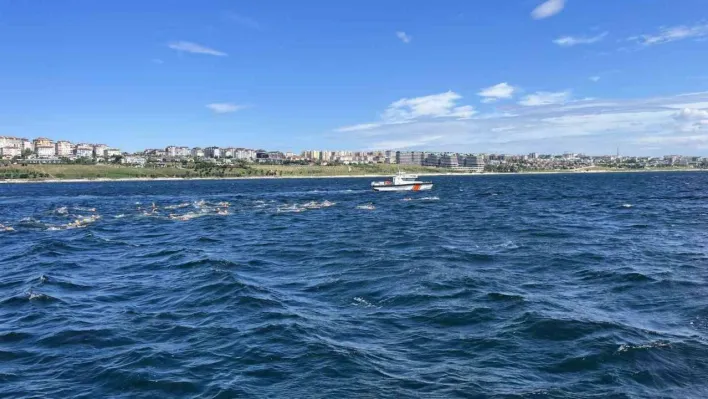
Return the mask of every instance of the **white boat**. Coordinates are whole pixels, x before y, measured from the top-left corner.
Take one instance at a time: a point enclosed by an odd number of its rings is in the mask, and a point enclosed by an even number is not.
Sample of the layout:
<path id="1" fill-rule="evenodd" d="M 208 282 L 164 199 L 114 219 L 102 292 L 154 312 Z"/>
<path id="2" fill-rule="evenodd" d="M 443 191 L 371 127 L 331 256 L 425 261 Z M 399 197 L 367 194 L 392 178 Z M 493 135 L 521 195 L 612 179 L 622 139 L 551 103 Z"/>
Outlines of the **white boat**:
<path id="1" fill-rule="evenodd" d="M 417 181 L 418 176 L 416 175 L 399 172 L 391 180 L 372 182 L 371 184 L 373 191 L 419 191 L 432 189 L 434 183 L 427 181 Z"/>

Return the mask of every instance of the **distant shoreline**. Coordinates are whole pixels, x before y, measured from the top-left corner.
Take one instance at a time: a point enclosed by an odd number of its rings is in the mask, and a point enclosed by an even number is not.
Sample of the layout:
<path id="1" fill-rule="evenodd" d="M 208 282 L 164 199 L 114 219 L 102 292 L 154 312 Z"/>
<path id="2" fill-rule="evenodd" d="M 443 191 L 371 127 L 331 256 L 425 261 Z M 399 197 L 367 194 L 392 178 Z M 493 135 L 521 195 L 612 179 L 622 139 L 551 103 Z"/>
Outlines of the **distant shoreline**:
<path id="1" fill-rule="evenodd" d="M 338 175 L 304 176 L 299 175 L 285 176 L 261 176 L 205 177 L 153 177 L 93 178 L 69 178 L 65 179 L 59 178 L 19 179 L 12 179 L 0 180 L 0 184 L 64 183 L 90 183 L 113 182 L 193 181 L 250 180 L 310 179 L 364 178 L 375 178 L 390 177 L 392 174 L 367 174 L 363 175 Z M 412 173 L 422 177 L 429 176 L 468 176 L 472 177 L 495 176 L 544 175 L 571 174 L 625 173 L 642 173 L 683 172 L 708 172 L 708 169 L 686 169 L 624 170 L 618 169 L 616 170 L 540 171 L 516 172 L 494 172 L 472 173 L 456 173 L 452 172 L 438 173 Z"/>

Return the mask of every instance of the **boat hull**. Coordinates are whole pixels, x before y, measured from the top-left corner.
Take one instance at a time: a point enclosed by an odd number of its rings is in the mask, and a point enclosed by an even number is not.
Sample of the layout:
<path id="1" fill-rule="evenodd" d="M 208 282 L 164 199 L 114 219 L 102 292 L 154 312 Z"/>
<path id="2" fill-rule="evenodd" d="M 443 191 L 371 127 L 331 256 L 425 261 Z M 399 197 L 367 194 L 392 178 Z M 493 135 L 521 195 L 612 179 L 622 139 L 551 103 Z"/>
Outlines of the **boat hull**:
<path id="1" fill-rule="evenodd" d="M 431 190 L 433 186 L 433 183 L 423 182 L 425 183 L 417 183 L 401 185 L 386 185 L 374 186 L 372 187 L 374 191 L 418 191 Z"/>

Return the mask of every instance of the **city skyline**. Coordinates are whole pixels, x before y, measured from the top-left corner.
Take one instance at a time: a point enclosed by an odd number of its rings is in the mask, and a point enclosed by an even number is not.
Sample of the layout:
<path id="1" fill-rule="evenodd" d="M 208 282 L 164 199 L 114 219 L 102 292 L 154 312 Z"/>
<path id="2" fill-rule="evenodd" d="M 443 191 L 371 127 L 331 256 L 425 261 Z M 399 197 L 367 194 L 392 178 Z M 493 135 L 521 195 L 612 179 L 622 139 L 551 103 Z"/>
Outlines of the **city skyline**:
<path id="1" fill-rule="evenodd" d="M 0 65 L 5 80 L 0 88 L 0 136 L 59 137 L 72 142 L 107 142 L 128 152 L 172 144 L 191 147 L 213 145 L 300 152 L 318 148 L 361 150 L 423 150 L 432 152 L 613 154 L 618 146 L 628 155 L 708 155 L 708 78 L 703 69 L 708 28 L 703 0 L 658 1 L 638 7 L 626 2 L 532 1 L 511 3 L 454 1 L 441 5 L 365 1 L 349 4 L 314 1 L 278 3 L 213 1 L 181 4 L 130 0 L 117 4 L 77 1 L 72 8 L 58 3 L 12 3 L 4 7 L 0 34 L 14 39 L 0 42 L 0 50 L 13 55 Z"/>

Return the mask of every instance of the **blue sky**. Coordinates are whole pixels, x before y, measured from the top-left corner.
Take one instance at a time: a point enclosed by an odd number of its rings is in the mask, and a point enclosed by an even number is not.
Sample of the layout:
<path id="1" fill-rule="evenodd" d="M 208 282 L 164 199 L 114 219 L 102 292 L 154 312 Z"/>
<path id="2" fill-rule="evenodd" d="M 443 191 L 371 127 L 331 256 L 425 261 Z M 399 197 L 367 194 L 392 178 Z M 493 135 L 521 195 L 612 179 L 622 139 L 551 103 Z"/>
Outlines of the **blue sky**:
<path id="1" fill-rule="evenodd" d="M 359 1 L 178 1 L 0 0 L 0 134 L 27 137 L 45 136 L 81 142 L 104 142 L 130 151 L 147 147 L 228 145 L 299 151 L 306 149 L 418 149 L 475 152 L 558 152 L 613 153 L 618 146 L 623 153 L 650 154 L 674 153 L 708 155 L 708 9 L 704 0 L 653 0 L 593 1 L 587 0 Z"/>

